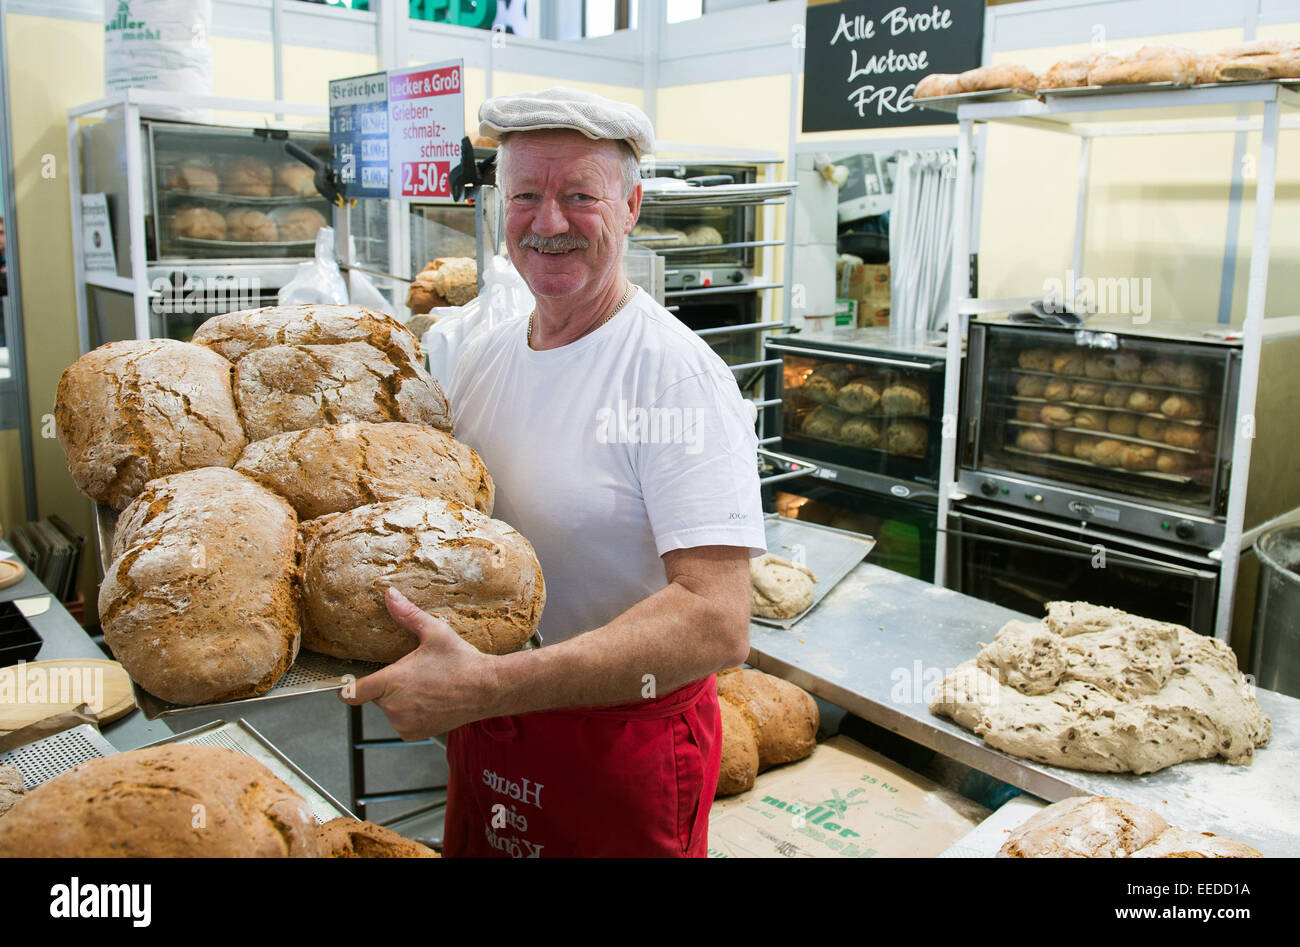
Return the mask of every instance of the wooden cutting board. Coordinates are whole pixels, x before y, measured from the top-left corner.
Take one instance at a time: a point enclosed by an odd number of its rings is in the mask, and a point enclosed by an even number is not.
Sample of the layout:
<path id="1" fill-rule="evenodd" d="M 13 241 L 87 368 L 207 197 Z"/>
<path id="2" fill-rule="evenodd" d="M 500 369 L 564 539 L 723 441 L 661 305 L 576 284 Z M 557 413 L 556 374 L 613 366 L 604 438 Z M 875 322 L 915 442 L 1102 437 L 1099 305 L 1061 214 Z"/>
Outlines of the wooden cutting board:
<path id="1" fill-rule="evenodd" d="M 81 703 L 93 703 L 101 708 L 93 715 L 101 725 L 122 717 L 136 707 L 130 678 L 119 663 L 103 659 L 62 659 L 32 662 L 0 669 L 0 733 L 12 731 L 53 715 L 71 710 Z M 29 695 L 36 702 L 28 702 Z"/>
<path id="2" fill-rule="evenodd" d="M 0 589 L 6 588 L 15 584 L 21 580 L 26 572 L 22 563 L 15 559 L 0 560 Z"/>

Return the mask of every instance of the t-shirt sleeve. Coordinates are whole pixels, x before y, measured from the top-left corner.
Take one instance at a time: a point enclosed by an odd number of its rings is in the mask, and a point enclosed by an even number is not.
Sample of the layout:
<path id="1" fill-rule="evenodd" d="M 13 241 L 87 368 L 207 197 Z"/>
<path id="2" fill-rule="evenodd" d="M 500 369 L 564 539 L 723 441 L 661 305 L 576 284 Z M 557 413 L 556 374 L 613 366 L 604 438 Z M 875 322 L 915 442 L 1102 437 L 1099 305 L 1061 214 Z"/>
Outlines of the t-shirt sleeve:
<path id="1" fill-rule="evenodd" d="M 733 380 L 710 370 L 673 383 L 636 422 L 650 425 L 647 435 L 636 438 L 641 490 L 659 556 L 673 550 L 710 545 L 746 547 L 754 557 L 765 552 L 765 534 L 756 461 L 757 440 L 751 415 Z"/>

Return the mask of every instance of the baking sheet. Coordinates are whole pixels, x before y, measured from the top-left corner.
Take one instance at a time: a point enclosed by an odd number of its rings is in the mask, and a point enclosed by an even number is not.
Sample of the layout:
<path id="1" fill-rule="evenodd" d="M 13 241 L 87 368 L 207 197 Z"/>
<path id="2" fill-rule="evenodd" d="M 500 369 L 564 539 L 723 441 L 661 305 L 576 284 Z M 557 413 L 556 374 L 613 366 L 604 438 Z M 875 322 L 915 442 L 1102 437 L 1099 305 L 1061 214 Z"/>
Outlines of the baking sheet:
<path id="1" fill-rule="evenodd" d="M 751 617 L 751 622 L 789 630 L 817 606 L 832 589 L 867 556 L 875 544 L 875 538 L 827 526 L 805 522 L 770 513 L 764 518 L 768 552 L 796 561 L 802 561 L 816 576 L 813 602 L 806 610 L 789 619 Z"/>
<path id="2" fill-rule="evenodd" d="M 1072 88 L 1039 90 L 1040 95 L 1056 97 L 1082 97 L 1137 92 L 1159 91 L 1189 88 L 1188 84 L 1176 83 L 1172 81 L 1115 85 L 1074 87 Z"/>
<path id="3" fill-rule="evenodd" d="M 0 754 L 0 764 L 15 767 L 22 774 L 25 791 L 30 791 L 65 771 L 90 760 L 115 755 L 118 751 L 91 724 L 81 724 Z"/>
<path id="4" fill-rule="evenodd" d="M 216 240 L 179 236 L 172 236 L 169 241 L 175 245 L 199 249 L 245 251 L 252 250 L 264 251 L 287 250 L 299 251 L 314 249 L 315 239 L 300 241 L 250 241 Z"/>
<path id="5" fill-rule="evenodd" d="M 193 199 L 203 201 L 255 206 L 288 206 L 323 202 L 327 199 L 315 191 L 310 195 L 286 195 L 256 196 L 215 192 L 194 191 L 179 189 L 166 189 L 158 191 L 160 196 L 171 201 L 179 201 Z"/>
<path id="6" fill-rule="evenodd" d="M 150 745 L 184 744 L 220 747 L 242 753 L 257 760 L 306 800 L 314 816 L 322 823 L 341 817 L 356 818 L 353 814 L 283 754 L 244 719 L 231 722 L 216 721 L 207 725 L 166 738 Z"/>
<path id="7" fill-rule="evenodd" d="M 948 112 L 955 112 L 962 105 L 1024 100 L 1034 98 L 1034 96 L 1015 89 L 1006 88 L 997 90 L 979 91 L 942 96 L 934 96 L 912 100 L 917 107 L 924 109 L 931 109 Z"/>
<path id="8" fill-rule="evenodd" d="M 1190 477 L 1149 470 L 1132 470 L 1122 467 L 1107 467 L 1091 462 L 1053 452 L 1033 452 L 1009 445 L 1003 445 L 1002 449 L 1010 453 L 1035 458 L 1048 459 L 1090 468 L 1115 472 L 1186 485 L 1194 481 Z M 1115 439 L 1107 435 L 1099 435 L 1095 432 L 1071 428 L 1070 432 Z M 1044 426 L 1048 430 L 1058 430 Z"/>
<path id="9" fill-rule="evenodd" d="M 685 203 L 702 206 L 715 205 L 747 205 L 759 201 L 789 196 L 797 186 L 797 182 L 774 182 L 770 183 L 720 185 L 708 187 L 691 187 L 643 194 L 643 206 Z"/>

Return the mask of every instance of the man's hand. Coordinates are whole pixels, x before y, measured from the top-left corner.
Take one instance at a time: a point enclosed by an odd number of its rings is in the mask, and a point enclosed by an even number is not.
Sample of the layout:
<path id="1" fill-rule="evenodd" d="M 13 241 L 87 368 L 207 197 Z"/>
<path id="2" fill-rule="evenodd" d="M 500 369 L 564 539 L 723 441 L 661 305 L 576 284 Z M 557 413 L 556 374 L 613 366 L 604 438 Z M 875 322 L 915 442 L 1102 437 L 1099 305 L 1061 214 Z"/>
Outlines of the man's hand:
<path id="1" fill-rule="evenodd" d="M 462 725 L 492 715 L 490 703 L 494 695 L 492 657 L 482 653 L 458 636 L 447 623 L 424 612 L 393 588 L 388 588 L 384 602 L 390 614 L 399 625 L 415 634 L 419 641 L 417 649 L 389 666 L 354 682 L 355 695 L 349 698 L 340 694 L 340 699 L 355 706 L 374 700 L 403 740 L 414 741 L 443 733 Z"/>

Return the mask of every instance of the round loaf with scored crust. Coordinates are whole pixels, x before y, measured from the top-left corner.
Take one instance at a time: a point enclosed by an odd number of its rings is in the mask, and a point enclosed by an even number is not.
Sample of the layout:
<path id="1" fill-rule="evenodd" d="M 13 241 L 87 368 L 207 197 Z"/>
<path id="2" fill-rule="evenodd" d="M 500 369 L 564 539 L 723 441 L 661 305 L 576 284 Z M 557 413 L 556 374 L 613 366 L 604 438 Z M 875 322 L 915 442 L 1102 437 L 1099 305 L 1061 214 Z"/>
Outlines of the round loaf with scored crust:
<path id="1" fill-rule="evenodd" d="M 1056 89 L 1082 87 L 1088 85 L 1088 73 L 1099 57 L 1098 53 L 1080 58 L 1059 61 L 1039 77 L 1039 89 Z"/>
<path id="2" fill-rule="evenodd" d="M 352 342 L 366 342 L 385 353 L 393 361 L 404 360 L 413 364 L 422 362 L 418 340 L 405 326 L 385 313 L 358 306 L 308 304 L 302 305 L 267 307 L 221 314 L 206 320 L 196 331 L 191 341 L 217 352 L 235 364 L 250 352 L 276 345 L 318 345 Z"/>
<path id="3" fill-rule="evenodd" d="M 1128 857 L 1152 841 L 1170 826 L 1157 814 L 1119 798 L 1082 796 L 1067 799 L 1044 808 L 1011 833 L 999 851 L 997 856 L 1012 858 L 1049 857 Z"/>
<path id="4" fill-rule="evenodd" d="M 401 359 L 393 360 L 384 351 L 364 341 L 322 345 L 280 345 L 259 349 L 244 356 L 235 366 L 235 396 L 242 421 L 250 439 L 255 441 L 286 432 L 352 421 L 375 422 L 403 421 L 424 424 L 452 432 L 451 410 L 443 390 L 422 366 Z"/>
<path id="5" fill-rule="evenodd" d="M 416 648 L 416 638 L 393 621 L 384 604 L 385 589 L 393 586 L 421 609 L 447 622 L 461 637 L 485 653 L 505 654 L 521 648 L 539 624 L 545 600 L 545 587 L 539 563 L 528 540 L 506 524 L 453 501 L 430 498 L 409 498 L 364 506 L 313 520 L 301 526 L 305 549 L 302 584 L 304 645 L 312 650 L 347 659 L 392 662 Z"/>
<path id="6" fill-rule="evenodd" d="M 914 99 L 954 95 L 960 94 L 962 91 L 959 74 L 947 74 L 935 73 L 924 76 L 916 85 L 913 94 Z"/>
<path id="7" fill-rule="evenodd" d="M 719 700 L 734 705 L 755 735 L 761 769 L 802 759 L 811 754 L 816 744 L 816 735 L 820 720 L 819 710 L 815 700 L 799 687 L 782 679 L 753 669 L 746 668 L 717 678 Z"/>
<path id="8" fill-rule="evenodd" d="M 306 801 L 253 757 L 224 748 L 185 743 L 143 748 L 85 762 L 35 788 L 0 820 L 0 856 L 90 858 L 104 857 L 311 857 L 316 854 L 315 821 Z"/>
<path id="9" fill-rule="evenodd" d="M 137 495 L 149 480 L 193 468 L 232 465 L 247 444 L 232 392 L 233 365 L 219 354 L 202 347 L 171 340 L 114 341 L 85 354 L 65 370 L 57 388 L 55 410 L 56 433 L 75 485 L 90 498 L 120 511 Z"/>
<path id="10" fill-rule="evenodd" d="M 385 423 L 350 422 L 280 434 L 249 444 L 234 467 L 287 499 L 302 520 L 405 497 L 442 498 L 452 500 L 491 516 L 494 500 L 494 483 L 476 451 L 436 428 L 399 422 Z"/>
<path id="11" fill-rule="evenodd" d="M 721 760 L 716 795 L 721 796 L 734 795 L 748 790 L 753 786 L 759 770 L 758 744 L 754 733 L 740 711 L 729 700 L 719 699 L 722 732 L 721 745 Z"/>
<path id="12" fill-rule="evenodd" d="M 439 858 L 439 854 L 426 846 L 408 839 L 389 829 L 371 822 L 344 817 L 340 817 L 318 827 L 316 831 L 316 845 L 318 857 L 337 858 Z"/>
<path id="13" fill-rule="evenodd" d="M 300 629 L 295 584 L 298 570 L 297 517 L 286 500 L 242 474 L 226 468 L 207 467 L 154 480 L 120 516 L 113 542 L 113 559 L 99 593 L 99 612 L 106 644 L 133 679 L 153 695 L 175 704 L 196 705 L 265 694 L 288 669 L 298 652 Z"/>

